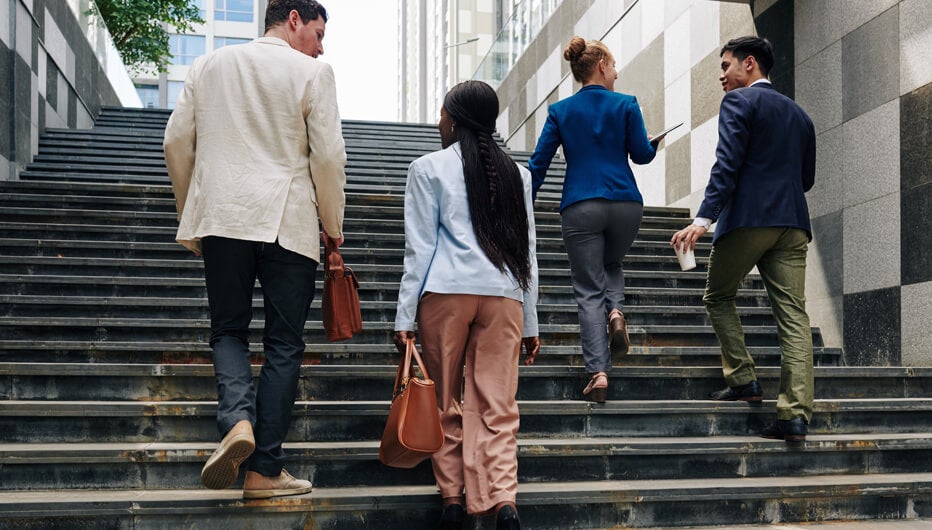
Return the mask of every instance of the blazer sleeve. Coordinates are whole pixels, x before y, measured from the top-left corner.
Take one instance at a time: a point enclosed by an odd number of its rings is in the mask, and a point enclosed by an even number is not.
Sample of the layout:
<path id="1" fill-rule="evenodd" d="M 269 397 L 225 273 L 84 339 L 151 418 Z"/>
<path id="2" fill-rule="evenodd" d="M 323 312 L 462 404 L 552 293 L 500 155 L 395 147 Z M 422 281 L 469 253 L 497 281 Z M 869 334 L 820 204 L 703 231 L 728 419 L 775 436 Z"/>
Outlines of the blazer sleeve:
<path id="1" fill-rule="evenodd" d="M 544 182 L 546 175 L 557 149 L 561 143 L 560 131 L 553 112 L 552 106 L 548 111 L 548 116 L 536 146 L 535 150 L 529 160 L 528 167 L 532 176 L 532 205 L 536 198 L 537 192 Z"/>
<path id="2" fill-rule="evenodd" d="M 652 161 L 656 155 L 656 148 L 650 144 L 640 108 L 637 102 L 636 98 L 632 98 L 630 103 L 626 109 L 626 131 L 625 133 L 626 149 L 629 154 L 632 161 L 637 164 L 646 164 Z"/>
<path id="3" fill-rule="evenodd" d="M 524 294 L 523 307 L 524 324 L 522 337 L 534 337 L 539 336 L 539 328 L 537 310 L 539 278 L 539 272 L 536 254 L 536 227 L 533 208 L 532 189 L 531 179 L 528 179 L 525 189 L 525 198 L 529 232 L 528 236 L 529 244 L 529 254 L 531 269 L 531 283 Z"/>
<path id="4" fill-rule="evenodd" d="M 311 84 L 306 115 L 306 125 L 309 150 L 309 168 L 317 199 L 318 214 L 325 232 L 331 237 L 338 238 L 343 236 L 342 232 L 345 202 L 344 190 L 346 179 L 345 174 L 346 154 L 336 96 L 335 81 L 331 66 L 325 63 L 320 63 L 322 68 Z"/>
<path id="5" fill-rule="evenodd" d="M 163 145 L 167 171 L 170 178 L 175 199 L 178 219 L 180 220 L 186 202 L 195 165 L 196 155 L 196 128 L 194 104 L 194 81 L 200 62 L 198 61 L 189 71 L 178 99 L 166 126 Z"/>
<path id="6" fill-rule="evenodd" d="M 716 161 L 713 166 L 703 201 L 696 215 L 716 221 L 724 208 L 731 199 L 737 183 L 738 173 L 744 160 L 750 136 L 749 120 L 746 114 L 749 109 L 748 101 L 737 90 L 726 93 L 722 101 L 719 116 L 719 139 L 716 151 Z"/>
<path id="7" fill-rule="evenodd" d="M 438 244 L 439 216 L 439 202 L 433 190 L 426 172 L 416 160 L 409 167 L 405 190 L 404 211 L 405 249 L 403 273 L 399 289 L 395 323 L 395 331 L 414 331 L 418 304 L 428 271 Z"/>

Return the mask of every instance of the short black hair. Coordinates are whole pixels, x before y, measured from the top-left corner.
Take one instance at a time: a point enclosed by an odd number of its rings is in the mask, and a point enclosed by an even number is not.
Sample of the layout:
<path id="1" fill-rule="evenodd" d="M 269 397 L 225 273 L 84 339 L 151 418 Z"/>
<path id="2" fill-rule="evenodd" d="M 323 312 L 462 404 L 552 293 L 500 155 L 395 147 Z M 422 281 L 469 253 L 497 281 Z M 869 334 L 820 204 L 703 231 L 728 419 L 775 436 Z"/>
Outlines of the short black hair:
<path id="1" fill-rule="evenodd" d="M 774 56 L 773 47 L 769 40 L 754 36 L 743 36 L 728 41 L 719 53 L 722 57 L 726 51 L 730 51 L 738 60 L 742 61 L 749 56 L 753 56 L 759 65 L 763 75 L 767 77 L 774 64 Z"/>
<path id="2" fill-rule="evenodd" d="M 293 10 L 297 11 L 304 24 L 321 17 L 325 23 L 328 21 L 328 15 L 326 10 L 320 3 L 315 0 L 269 0 L 265 18 L 265 32 L 287 20 L 289 13 Z"/>

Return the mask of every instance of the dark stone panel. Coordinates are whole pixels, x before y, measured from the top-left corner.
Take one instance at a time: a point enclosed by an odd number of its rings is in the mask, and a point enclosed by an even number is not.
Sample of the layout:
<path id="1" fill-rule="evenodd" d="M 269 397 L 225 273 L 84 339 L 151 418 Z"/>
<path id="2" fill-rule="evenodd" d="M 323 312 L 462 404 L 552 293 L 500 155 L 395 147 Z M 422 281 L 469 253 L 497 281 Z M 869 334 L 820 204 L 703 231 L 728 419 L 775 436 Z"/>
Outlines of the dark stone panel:
<path id="1" fill-rule="evenodd" d="M 33 39 L 31 43 L 31 57 L 30 64 L 31 70 L 34 74 L 38 74 L 39 66 L 39 55 L 38 51 L 39 47 L 39 38 L 41 38 L 37 35 L 40 31 L 40 28 L 34 23 L 32 28 L 33 34 Z"/>
<path id="2" fill-rule="evenodd" d="M 932 255 L 929 251 L 932 246 L 932 233 L 929 229 L 930 219 L 932 219 L 932 181 L 900 192 L 901 202 L 900 206 L 901 220 L 901 283 L 907 285 L 932 280 Z"/>
<path id="3" fill-rule="evenodd" d="M 53 59 L 49 55 L 47 59 L 46 88 L 46 98 L 52 108 L 58 110 L 58 83 L 59 71 Z"/>
<path id="4" fill-rule="evenodd" d="M 0 155 L 10 160 L 11 148 L 11 122 L 15 108 L 11 100 L 12 78 L 9 74 L 12 70 L 11 60 L 12 56 L 9 49 L 1 42 L 0 43 L 0 83 Z"/>
<path id="5" fill-rule="evenodd" d="M 901 305 L 900 286 L 844 295 L 843 302 L 844 340 L 845 360 L 848 366 L 896 366 L 901 364 Z"/>
<path id="6" fill-rule="evenodd" d="M 39 95 L 38 112 L 37 120 L 38 122 L 40 135 L 45 131 L 46 125 L 46 111 L 47 113 L 46 101 L 43 96 Z"/>
<path id="7" fill-rule="evenodd" d="M 69 128 L 75 128 L 77 124 L 76 125 L 77 107 L 77 98 L 74 90 L 69 90 L 68 99 L 68 109 L 67 124 Z"/>
<path id="8" fill-rule="evenodd" d="M 903 191 L 932 182 L 932 117 L 932 82 L 904 95 L 900 99 L 900 166 L 901 182 L 900 189 Z"/>
<path id="9" fill-rule="evenodd" d="M 774 66 L 769 75 L 774 86 L 778 91 L 791 98 L 795 98 L 795 68 L 794 17 L 794 0 L 779 0 L 755 19 L 755 25 L 759 36 L 766 38 L 774 45 Z"/>
<path id="10" fill-rule="evenodd" d="M 12 54 L 14 58 L 12 66 L 14 72 L 13 77 L 13 106 L 11 110 L 13 121 L 11 155 L 10 159 L 22 163 L 31 162 L 30 132 L 31 92 L 31 68 L 19 54 Z"/>
<path id="11" fill-rule="evenodd" d="M 843 239 L 843 211 L 839 211 L 817 217 L 811 220 L 813 235 L 813 240 L 812 244 L 816 246 L 818 250 L 819 265 L 827 282 L 827 292 L 828 296 L 837 296 L 843 294 L 843 258 L 844 254 Z"/>

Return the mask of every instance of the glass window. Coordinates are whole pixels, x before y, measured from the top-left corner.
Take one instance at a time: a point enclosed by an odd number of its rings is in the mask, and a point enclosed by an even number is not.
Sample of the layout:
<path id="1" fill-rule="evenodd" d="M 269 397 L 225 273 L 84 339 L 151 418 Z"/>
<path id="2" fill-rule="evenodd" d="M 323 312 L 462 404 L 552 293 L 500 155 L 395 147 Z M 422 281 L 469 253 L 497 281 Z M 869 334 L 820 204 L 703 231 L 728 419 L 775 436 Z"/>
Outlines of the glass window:
<path id="1" fill-rule="evenodd" d="M 238 38 L 228 37 L 214 37 L 214 49 L 218 49 L 225 46 L 242 44 L 247 43 L 252 41 L 249 39 Z"/>
<path id="2" fill-rule="evenodd" d="M 199 35 L 170 35 L 170 44 L 171 64 L 176 65 L 188 65 L 192 64 L 195 58 L 204 55 L 206 38 Z"/>
<path id="3" fill-rule="evenodd" d="M 202 19 L 206 20 L 205 0 L 193 0 L 193 5 L 198 8 L 198 16 Z"/>
<path id="4" fill-rule="evenodd" d="M 142 103 L 143 108 L 159 108 L 159 92 L 158 85 L 148 84 L 137 84 L 135 87 Z"/>
<path id="5" fill-rule="evenodd" d="M 238 22 L 253 22 L 253 0 L 216 0 L 215 5 L 215 20 L 222 20 Z"/>
<path id="6" fill-rule="evenodd" d="M 184 85 L 184 81 L 168 81 L 167 86 L 167 108 L 174 109 L 177 102 L 179 96 L 182 90 Z"/>

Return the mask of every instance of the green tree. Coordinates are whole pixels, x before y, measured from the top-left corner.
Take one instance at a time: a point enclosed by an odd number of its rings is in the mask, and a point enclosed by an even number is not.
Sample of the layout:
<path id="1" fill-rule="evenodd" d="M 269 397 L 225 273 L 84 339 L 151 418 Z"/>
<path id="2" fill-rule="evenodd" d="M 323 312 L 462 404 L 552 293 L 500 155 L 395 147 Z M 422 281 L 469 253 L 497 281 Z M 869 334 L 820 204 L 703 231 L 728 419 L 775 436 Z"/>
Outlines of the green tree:
<path id="1" fill-rule="evenodd" d="M 203 23 L 194 0 L 95 0 L 95 5 L 88 13 L 100 17 L 104 22 L 124 63 L 129 67 L 138 71 L 153 66 L 160 72 L 165 71 L 170 58 L 169 34 L 165 26 L 173 27 L 177 33 L 185 33 L 191 30 L 195 24 Z"/>

